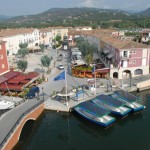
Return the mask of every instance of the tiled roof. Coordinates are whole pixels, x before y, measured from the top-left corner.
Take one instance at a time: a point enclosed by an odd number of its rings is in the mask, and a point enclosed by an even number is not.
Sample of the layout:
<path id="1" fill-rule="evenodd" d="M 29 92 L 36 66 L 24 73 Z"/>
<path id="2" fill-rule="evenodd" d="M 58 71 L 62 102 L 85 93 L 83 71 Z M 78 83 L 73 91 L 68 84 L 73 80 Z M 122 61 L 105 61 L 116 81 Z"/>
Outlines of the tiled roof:
<path id="1" fill-rule="evenodd" d="M 9 29 L 1 30 L 0 33 L 0 37 L 5 37 L 17 35 L 31 33 L 36 29 L 33 28 L 22 28 L 18 29 Z"/>
<path id="2" fill-rule="evenodd" d="M 101 29 L 100 30 L 88 31 L 80 33 L 83 35 L 87 35 L 96 37 L 100 39 L 100 40 L 106 42 L 104 43 L 108 43 L 114 47 L 118 49 L 123 49 L 138 48 L 148 48 L 148 46 L 140 43 L 136 43 L 136 42 L 130 40 L 126 40 L 124 37 L 120 36 L 113 36 L 112 33 L 113 32 L 116 30 Z"/>

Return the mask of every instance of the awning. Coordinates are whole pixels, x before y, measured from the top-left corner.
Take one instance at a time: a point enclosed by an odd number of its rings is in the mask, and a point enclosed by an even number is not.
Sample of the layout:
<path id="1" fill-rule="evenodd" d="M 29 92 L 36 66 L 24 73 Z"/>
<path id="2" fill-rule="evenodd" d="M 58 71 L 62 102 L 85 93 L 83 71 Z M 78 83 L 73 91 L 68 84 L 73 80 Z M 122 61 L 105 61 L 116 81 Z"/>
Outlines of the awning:
<path id="1" fill-rule="evenodd" d="M 109 58 L 109 59 L 113 57 L 115 55 L 111 53 L 112 54 L 110 54 L 106 57 Z"/>
<path id="2" fill-rule="evenodd" d="M 40 50 L 42 49 L 38 46 L 31 46 L 33 47 L 28 47 L 29 50 Z"/>
<path id="3" fill-rule="evenodd" d="M 106 50 L 103 51 L 104 54 L 106 54 L 110 52 L 107 48 Z"/>

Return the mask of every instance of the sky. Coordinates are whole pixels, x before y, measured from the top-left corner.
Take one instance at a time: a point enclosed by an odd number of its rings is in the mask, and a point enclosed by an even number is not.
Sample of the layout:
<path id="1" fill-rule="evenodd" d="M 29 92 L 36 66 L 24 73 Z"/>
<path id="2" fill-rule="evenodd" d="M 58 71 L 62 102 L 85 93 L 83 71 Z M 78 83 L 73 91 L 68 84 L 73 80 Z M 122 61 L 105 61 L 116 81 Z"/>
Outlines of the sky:
<path id="1" fill-rule="evenodd" d="M 134 11 L 139 11 L 144 10 L 150 7 L 150 0 L 0 0 L 0 15 L 13 16 L 28 15 L 32 14 L 36 14 L 41 13 L 49 9 L 54 8 L 63 8 L 82 7 L 93 7 L 97 8 L 114 9 L 118 9 Z"/>

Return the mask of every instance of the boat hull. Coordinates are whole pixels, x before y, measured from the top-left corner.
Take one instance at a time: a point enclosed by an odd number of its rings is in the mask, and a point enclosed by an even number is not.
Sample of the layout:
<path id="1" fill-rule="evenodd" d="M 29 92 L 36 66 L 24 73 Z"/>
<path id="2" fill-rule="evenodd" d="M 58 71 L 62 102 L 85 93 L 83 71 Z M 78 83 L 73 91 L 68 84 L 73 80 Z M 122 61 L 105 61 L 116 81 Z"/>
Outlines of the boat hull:
<path id="1" fill-rule="evenodd" d="M 115 94 L 110 95 L 114 98 L 116 98 L 121 101 L 124 101 L 125 102 L 125 106 L 127 106 L 129 108 L 134 112 L 140 111 L 146 108 L 146 107 L 136 102 L 129 102 L 125 99 Z"/>
<path id="2" fill-rule="evenodd" d="M 98 117 L 93 115 L 79 107 L 75 107 L 74 110 L 80 115 L 86 119 L 98 125 L 106 127 L 111 125 L 115 120 L 116 119 L 112 117 L 107 115 L 107 116 Z"/>
<path id="3" fill-rule="evenodd" d="M 99 106 L 103 107 L 109 110 L 114 114 L 118 115 L 122 117 L 127 115 L 131 110 L 130 108 L 124 107 L 122 106 L 117 108 L 103 102 L 101 102 L 97 99 L 93 100 L 92 101 L 92 102 Z"/>

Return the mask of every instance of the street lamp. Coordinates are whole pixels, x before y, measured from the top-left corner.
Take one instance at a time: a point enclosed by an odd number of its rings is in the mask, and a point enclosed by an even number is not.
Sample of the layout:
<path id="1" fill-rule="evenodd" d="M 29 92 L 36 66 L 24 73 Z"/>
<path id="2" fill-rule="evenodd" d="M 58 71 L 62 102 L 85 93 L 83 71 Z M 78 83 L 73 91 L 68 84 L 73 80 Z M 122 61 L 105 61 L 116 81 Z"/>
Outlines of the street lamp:
<path id="1" fill-rule="evenodd" d="M 108 76 L 107 78 L 107 93 L 108 91 Z"/>
<path id="2" fill-rule="evenodd" d="M 132 78 L 132 74 L 131 71 L 129 75 L 130 79 L 130 88 L 132 85 L 132 81 L 131 83 Z"/>
<path id="3" fill-rule="evenodd" d="M 44 102 L 44 87 L 42 87 L 42 88 L 43 100 Z"/>

